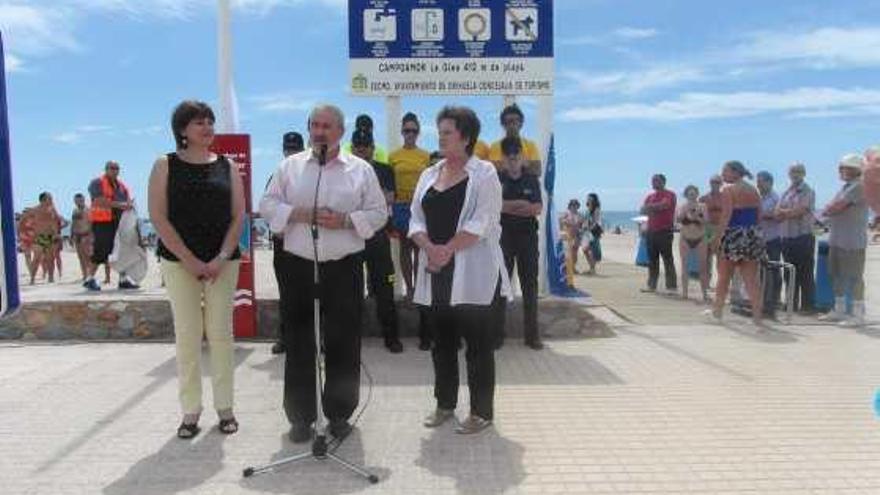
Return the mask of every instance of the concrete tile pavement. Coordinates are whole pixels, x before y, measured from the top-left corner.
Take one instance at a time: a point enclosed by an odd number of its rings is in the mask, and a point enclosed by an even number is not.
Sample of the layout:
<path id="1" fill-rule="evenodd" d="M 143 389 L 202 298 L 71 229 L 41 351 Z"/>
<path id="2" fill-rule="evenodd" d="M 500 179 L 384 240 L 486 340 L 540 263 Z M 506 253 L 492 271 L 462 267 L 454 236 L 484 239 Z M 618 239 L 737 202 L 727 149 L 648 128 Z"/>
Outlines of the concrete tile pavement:
<path id="1" fill-rule="evenodd" d="M 229 438 L 216 432 L 207 383 L 203 431 L 195 441 L 180 441 L 173 436 L 178 420 L 173 346 L 166 344 L 2 344 L 0 348 L 0 480 L 5 494 L 72 493 L 138 494 L 195 493 L 642 493 L 880 493 L 880 437 L 871 403 L 880 378 L 880 335 L 848 332 L 829 327 L 786 328 L 780 339 L 756 334 L 744 323 L 727 327 L 697 325 L 623 326 L 615 339 L 553 341 L 539 354 L 512 342 L 498 354 L 497 422 L 494 428 L 471 438 L 454 435 L 450 424 L 431 432 L 420 425 L 421 416 L 432 406 L 430 359 L 410 342 L 406 354 L 390 356 L 374 338 L 365 343 L 364 358 L 373 380 L 372 399 L 353 436 L 337 453 L 378 473 L 382 481 L 373 486 L 329 463 L 307 462 L 249 479 L 240 478 L 243 467 L 266 463 L 303 449 L 288 442 L 280 405 L 282 360 L 269 354 L 268 344 L 247 343 L 237 345 L 237 413 L 243 429 Z M 463 387 L 458 413 L 464 415 L 468 401 Z"/>

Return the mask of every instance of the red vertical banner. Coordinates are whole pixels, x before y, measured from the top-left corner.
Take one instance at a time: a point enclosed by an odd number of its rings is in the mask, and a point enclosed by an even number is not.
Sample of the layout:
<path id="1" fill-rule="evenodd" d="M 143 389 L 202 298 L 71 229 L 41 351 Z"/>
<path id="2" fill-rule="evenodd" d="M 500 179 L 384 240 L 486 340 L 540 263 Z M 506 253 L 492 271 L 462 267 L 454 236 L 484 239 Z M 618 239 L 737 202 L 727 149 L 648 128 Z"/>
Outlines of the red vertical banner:
<path id="1" fill-rule="evenodd" d="M 257 335 L 256 309 L 252 231 L 251 163 L 251 157 L 250 136 L 246 134 L 217 134 L 212 149 L 215 153 L 223 155 L 237 164 L 239 173 L 244 184 L 246 216 L 239 242 L 241 254 L 239 276 L 234 299 L 234 337 L 253 337 Z"/>

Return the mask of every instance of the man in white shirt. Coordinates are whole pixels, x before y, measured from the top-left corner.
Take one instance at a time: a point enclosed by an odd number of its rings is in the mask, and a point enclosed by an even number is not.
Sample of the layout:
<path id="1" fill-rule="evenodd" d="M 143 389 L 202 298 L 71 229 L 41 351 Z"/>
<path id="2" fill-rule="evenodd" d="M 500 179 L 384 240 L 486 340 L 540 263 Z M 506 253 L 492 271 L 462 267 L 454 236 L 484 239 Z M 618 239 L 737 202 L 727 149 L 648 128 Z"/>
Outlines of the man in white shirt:
<path id="1" fill-rule="evenodd" d="M 757 174 L 757 187 L 761 195 L 761 209 L 760 226 L 765 242 L 767 257 L 768 261 L 777 262 L 781 260 L 782 245 L 780 220 L 776 217 L 775 209 L 779 202 L 779 196 L 774 189 L 774 177 L 769 171 L 762 171 Z M 765 317 L 775 318 L 775 311 L 778 306 L 782 280 L 782 275 L 778 266 L 772 266 L 767 270 L 768 278 L 764 285 L 764 302 L 763 309 Z"/>
<path id="2" fill-rule="evenodd" d="M 287 157 L 275 173 L 260 203 L 260 214 L 268 221 L 271 230 L 283 235 L 283 248 L 292 255 L 285 256 L 280 276 L 289 288 L 280 303 L 288 308 L 282 316 L 287 319 L 284 407 L 291 425 L 290 440 L 301 443 L 310 439 L 316 415 L 315 390 L 313 295 L 316 289 L 313 282 L 313 264 L 317 256 L 320 276 L 319 295 L 322 313 L 323 346 L 326 358 L 323 412 L 329 420 L 329 432 L 339 439 L 352 430 L 348 420 L 358 404 L 360 375 L 361 317 L 363 298 L 363 277 L 361 253 L 367 240 L 387 222 L 386 201 L 372 167 L 361 159 L 340 151 L 340 141 L 344 133 L 344 116 L 336 106 L 318 105 L 309 116 L 310 149 Z M 317 247 L 313 246 L 313 233 L 317 235 Z"/>

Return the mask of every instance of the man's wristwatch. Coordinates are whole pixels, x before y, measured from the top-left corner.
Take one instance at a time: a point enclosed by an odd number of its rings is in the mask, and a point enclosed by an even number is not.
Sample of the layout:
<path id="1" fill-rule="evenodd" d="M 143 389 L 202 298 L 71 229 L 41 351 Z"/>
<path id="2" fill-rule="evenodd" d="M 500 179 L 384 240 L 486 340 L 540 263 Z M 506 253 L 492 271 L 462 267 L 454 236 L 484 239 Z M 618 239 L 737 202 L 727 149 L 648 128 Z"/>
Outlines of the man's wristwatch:
<path id="1" fill-rule="evenodd" d="M 218 253 L 217 257 L 225 261 L 229 260 L 231 256 L 231 253 L 224 249 L 223 249 Z"/>
<path id="2" fill-rule="evenodd" d="M 344 213 L 343 227 L 346 229 L 353 229 L 354 227 L 350 214 L 346 213 L 345 215 Z"/>

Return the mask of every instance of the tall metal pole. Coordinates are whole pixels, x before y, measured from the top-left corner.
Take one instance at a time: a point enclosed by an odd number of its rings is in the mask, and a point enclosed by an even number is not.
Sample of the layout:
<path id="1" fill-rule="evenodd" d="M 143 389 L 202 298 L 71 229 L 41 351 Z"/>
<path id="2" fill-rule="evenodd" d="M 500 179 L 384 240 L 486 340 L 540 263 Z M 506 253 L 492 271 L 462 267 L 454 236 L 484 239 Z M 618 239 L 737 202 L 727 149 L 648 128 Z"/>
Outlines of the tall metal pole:
<path id="1" fill-rule="evenodd" d="M 230 23 L 230 0 L 218 0 L 217 32 L 218 48 L 218 74 L 219 108 L 217 126 L 218 133 L 236 133 L 239 129 L 237 106 L 232 75 L 233 71 L 232 56 L 232 47 Z"/>

